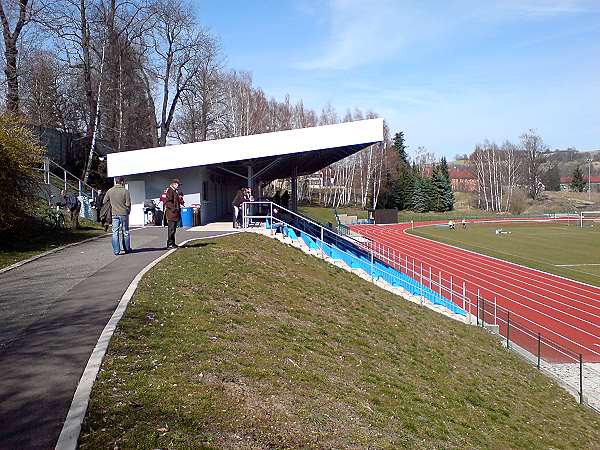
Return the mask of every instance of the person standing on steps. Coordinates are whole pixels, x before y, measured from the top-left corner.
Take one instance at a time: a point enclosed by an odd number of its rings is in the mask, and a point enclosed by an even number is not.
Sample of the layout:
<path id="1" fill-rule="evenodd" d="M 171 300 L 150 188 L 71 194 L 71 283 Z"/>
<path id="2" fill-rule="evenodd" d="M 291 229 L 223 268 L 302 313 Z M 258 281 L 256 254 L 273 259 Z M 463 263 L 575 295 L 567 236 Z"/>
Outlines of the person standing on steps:
<path id="1" fill-rule="evenodd" d="M 112 245 L 114 254 L 119 255 L 121 251 L 120 244 L 120 234 L 122 231 L 123 239 L 123 249 L 126 254 L 131 253 L 130 237 L 129 232 L 129 216 L 131 209 L 131 200 L 129 191 L 125 187 L 125 179 L 119 176 L 115 178 L 115 185 L 107 191 L 104 197 L 103 204 L 109 203 L 111 207 L 112 219 Z"/>
<path id="2" fill-rule="evenodd" d="M 181 184 L 179 179 L 173 179 L 166 192 L 166 196 L 164 204 L 164 211 L 168 225 L 167 248 L 177 248 L 175 240 L 175 235 L 178 222 L 180 218 L 181 204 L 181 196 L 179 189 Z"/>

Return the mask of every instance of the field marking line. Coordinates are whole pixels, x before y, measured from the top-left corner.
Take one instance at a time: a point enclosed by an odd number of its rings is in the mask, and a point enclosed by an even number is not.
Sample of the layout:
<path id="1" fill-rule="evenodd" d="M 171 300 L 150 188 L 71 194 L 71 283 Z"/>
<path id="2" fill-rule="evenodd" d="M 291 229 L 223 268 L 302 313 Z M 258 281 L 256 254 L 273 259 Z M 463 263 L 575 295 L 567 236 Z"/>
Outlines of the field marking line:
<path id="1" fill-rule="evenodd" d="M 570 267 L 589 266 L 600 266 L 600 263 L 583 263 L 579 264 L 571 264 L 555 265 L 555 267 Z"/>
<path id="2" fill-rule="evenodd" d="M 55 448 L 57 450 L 76 450 L 82 425 L 88 406 L 92 389 L 112 337 L 120 320 L 123 316 L 143 276 L 151 269 L 179 249 L 175 248 L 169 250 L 146 265 L 134 278 L 127 288 L 111 317 L 102 332 L 84 370 L 77 387 Z M 191 238 L 179 244 L 179 247 L 196 240 L 212 239 L 238 233 L 238 231 L 212 236 Z"/>

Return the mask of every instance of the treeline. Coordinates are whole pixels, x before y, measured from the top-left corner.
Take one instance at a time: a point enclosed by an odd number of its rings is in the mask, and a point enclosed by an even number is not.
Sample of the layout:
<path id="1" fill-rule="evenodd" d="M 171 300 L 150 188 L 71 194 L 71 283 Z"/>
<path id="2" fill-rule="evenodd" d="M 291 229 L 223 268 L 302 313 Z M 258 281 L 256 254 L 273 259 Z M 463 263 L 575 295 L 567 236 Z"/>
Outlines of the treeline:
<path id="1" fill-rule="evenodd" d="M 560 179 L 559 162 L 555 157 L 555 153 L 549 151 L 542 138 L 536 131 L 531 129 L 520 136 L 520 142 L 516 144 L 506 141 L 501 145 L 487 141 L 476 146 L 474 150 L 468 157 L 468 164 L 476 179 L 477 191 L 477 202 L 479 207 L 487 210 L 520 212 L 524 206 L 524 202 L 527 197 L 534 200 L 539 199 L 545 190 L 560 190 Z M 577 180 L 573 188 L 577 190 L 582 189 L 577 167 L 574 176 Z"/>
<path id="2" fill-rule="evenodd" d="M 382 206 L 387 208 L 410 209 L 416 212 L 425 212 L 434 211 L 438 212 L 451 211 L 454 205 L 454 197 L 446 158 L 444 157 L 437 163 L 427 164 L 416 161 L 410 162 L 405 144 L 403 132 L 395 133 L 392 147 L 396 155 L 395 170 L 389 170 L 386 174 L 386 184 L 381 202 Z"/>
<path id="3" fill-rule="evenodd" d="M 36 126 L 53 128 L 81 135 L 86 149 L 80 174 L 86 178 L 92 168 L 103 169 L 94 152 L 99 142 L 115 151 L 120 151 L 285 130 L 376 117 L 376 113 L 357 110 L 340 118 L 331 105 L 325 105 L 320 112 L 305 107 L 302 100 L 293 103 L 287 95 L 282 101 L 270 97 L 260 88 L 254 86 L 251 73 L 226 68 L 224 55 L 217 38 L 201 24 L 189 3 L 181 0 L 21 0 L 0 0 L 0 17 L 4 25 L 5 110 Z M 390 146 L 371 146 L 353 158 L 352 194 L 343 200 L 371 206 L 377 202 L 385 152 Z"/>

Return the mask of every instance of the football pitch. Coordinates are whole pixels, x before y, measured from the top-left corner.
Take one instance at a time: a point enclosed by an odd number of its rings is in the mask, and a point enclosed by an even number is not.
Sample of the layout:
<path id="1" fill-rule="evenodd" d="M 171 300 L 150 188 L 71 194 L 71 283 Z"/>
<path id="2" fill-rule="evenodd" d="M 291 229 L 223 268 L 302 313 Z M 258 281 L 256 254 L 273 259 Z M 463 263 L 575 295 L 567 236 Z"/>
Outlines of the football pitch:
<path id="1" fill-rule="evenodd" d="M 582 228 L 572 224 L 560 223 L 537 223 L 469 223 L 465 229 L 457 222 L 455 230 L 450 230 L 447 225 L 433 225 L 415 228 L 410 233 L 519 264 L 595 285 L 600 287 L 600 224 L 586 225 Z"/>

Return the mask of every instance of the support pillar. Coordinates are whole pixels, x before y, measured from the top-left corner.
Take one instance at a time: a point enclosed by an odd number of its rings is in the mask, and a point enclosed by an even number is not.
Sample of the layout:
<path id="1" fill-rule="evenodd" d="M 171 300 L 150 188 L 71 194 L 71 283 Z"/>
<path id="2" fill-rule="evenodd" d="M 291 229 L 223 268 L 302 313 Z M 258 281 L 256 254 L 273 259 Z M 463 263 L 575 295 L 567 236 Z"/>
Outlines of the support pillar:
<path id="1" fill-rule="evenodd" d="M 297 167 L 294 167 L 291 180 L 291 191 L 292 189 L 291 197 L 291 201 L 290 208 L 293 212 L 297 212 L 298 208 L 298 198 L 297 175 Z"/>

